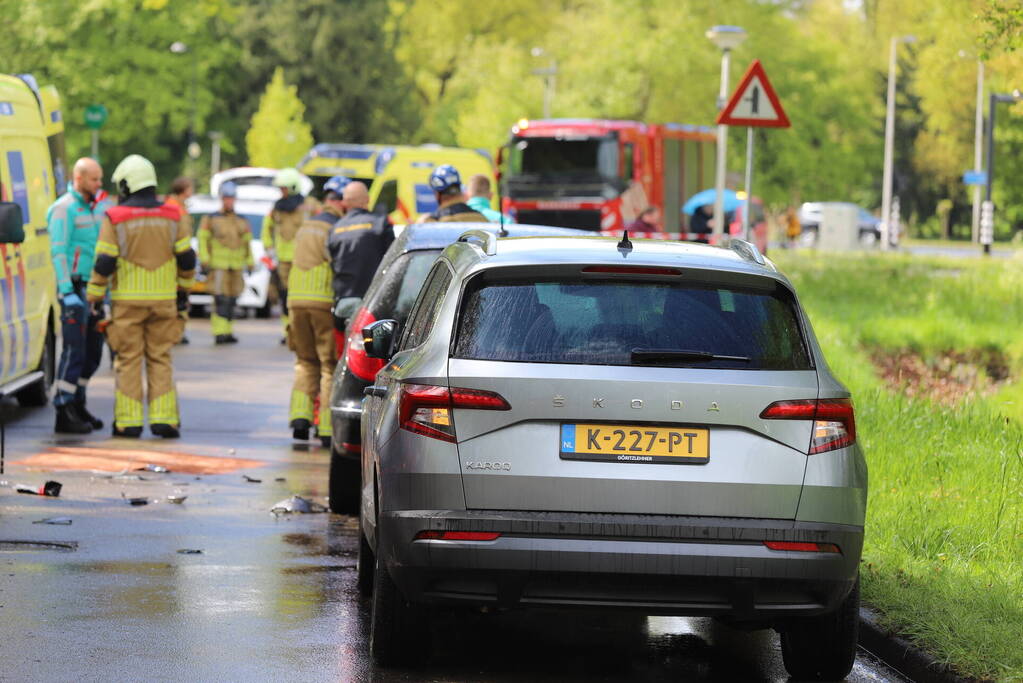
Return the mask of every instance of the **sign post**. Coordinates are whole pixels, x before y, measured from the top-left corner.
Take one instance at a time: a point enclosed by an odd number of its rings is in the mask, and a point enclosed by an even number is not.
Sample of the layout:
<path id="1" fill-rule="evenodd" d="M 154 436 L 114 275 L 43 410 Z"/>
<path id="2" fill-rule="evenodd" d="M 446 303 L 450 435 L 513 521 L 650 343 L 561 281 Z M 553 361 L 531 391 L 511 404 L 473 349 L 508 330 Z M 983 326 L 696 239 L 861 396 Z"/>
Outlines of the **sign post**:
<path id="1" fill-rule="evenodd" d="M 733 126 L 747 126 L 747 146 L 745 179 L 746 205 L 743 215 L 743 237 L 748 241 L 750 237 L 750 220 L 752 205 L 752 177 L 754 140 L 753 127 L 765 127 L 786 128 L 791 126 L 790 122 L 759 60 L 754 60 L 743 77 L 727 104 L 718 115 L 715 123 Z"/>
<path id="2" fill-rule="evenodd" d="M 96 104 L 87 106 L 84 112 L 84 124 L 91 129 L 91 156 L 98 161 L 99 149 L 98 150 L 99 138 L 99 129 L 103 127 L 108 117 L 108 111 L 105 106 Z"/>

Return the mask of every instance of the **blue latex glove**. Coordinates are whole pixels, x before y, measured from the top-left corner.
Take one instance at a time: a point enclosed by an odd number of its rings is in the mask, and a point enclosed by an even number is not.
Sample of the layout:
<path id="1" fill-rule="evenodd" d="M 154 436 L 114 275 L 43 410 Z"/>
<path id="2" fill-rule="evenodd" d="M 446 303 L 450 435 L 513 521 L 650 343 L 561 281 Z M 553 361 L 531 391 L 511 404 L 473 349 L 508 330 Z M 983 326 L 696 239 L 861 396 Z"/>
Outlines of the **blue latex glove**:
<path id="1" fill-rule="evenodd" d="M 83 310 L 85 309 L 85 304 L 81 298 L 77 294 L 72 292 L 63 296 L 62 302 L 65 308 L 77 308 Z"/>

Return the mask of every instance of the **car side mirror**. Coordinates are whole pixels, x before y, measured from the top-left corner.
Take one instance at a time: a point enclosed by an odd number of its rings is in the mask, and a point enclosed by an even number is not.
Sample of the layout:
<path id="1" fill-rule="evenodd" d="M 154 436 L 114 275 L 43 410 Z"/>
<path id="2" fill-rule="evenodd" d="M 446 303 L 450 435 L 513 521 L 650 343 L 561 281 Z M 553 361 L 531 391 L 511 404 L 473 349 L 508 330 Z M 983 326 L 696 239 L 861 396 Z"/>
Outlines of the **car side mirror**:
<path id="1" fill-rule="evenodd" d="M 377 321 L 366 327 L 362 330 L 364 346 L 367 356 L 385 360 L 390 360 L 397 324 L 396 320 L 386 319 Z"/>
<path id="2" fill-rule="evenodd" d="M 333 315 L 336 329 L 343 331 L 347 324 L 348 320 L 352 318 L 357 312 L 361 304 L 361 298 L 357 297 L 345 297 L 336 302 L 333 309 Z"/>
<path id="3" fill-rule="evenodd" d="M 25 239 L 23 215 L 20 204 L 12 202 L 0 202 L 0 243 L 22 243 Z"/>

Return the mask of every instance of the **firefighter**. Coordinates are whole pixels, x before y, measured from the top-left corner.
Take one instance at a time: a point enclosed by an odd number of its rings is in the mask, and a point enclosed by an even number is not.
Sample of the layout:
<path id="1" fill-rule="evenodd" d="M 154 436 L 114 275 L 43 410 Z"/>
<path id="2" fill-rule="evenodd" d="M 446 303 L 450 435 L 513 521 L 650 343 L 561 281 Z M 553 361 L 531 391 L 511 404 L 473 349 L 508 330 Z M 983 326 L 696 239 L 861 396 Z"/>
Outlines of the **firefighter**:
<path id="1" fill-rule="evenodd" d="M 429 178 L 429 184 L 435 195 L 438 205 L 437 209 L 421 218 L 419 222 L 488 222 L 486 217 L 482 214 L 468 206 L 462 187 L 460 175 L 455 166 L 445 164 L 435 168 Z"/>
<path id="2" fill-rule="evenodd" d="M 310 213 L 308 204 L 300 192 L 301 175 L 294 167 L 279 170 L 272 183 L 281 189 L 282 196 L 275 204 L 269 215 L 264 219 L 261 238 L 268 254 L 277 263 L 275 272 L 282 312 L 281 319 L 285 335 L 282 344 L 286 341 L 289 319 L 288 282 L 295 250 L 295 241 L 298 230 Z"/>
<path id="3" fill-rule="evenodd" d="M 328 412 L 331 383 L 337 359 L 332 310 L 332 272 L 327 250 L 327 240 L 332 228 L 346 210 L 342 192 L 349 179 L 337 175 L 325 183 L 324 208 L 322 212 L 304 221 L 295 238 L 294 257 L 288 283 L 291 317 L 287 342 L 296 355 L 295 376 L 290 402 L 289 419 L 294 439 L 307 440 L 316 418 L 316 404 L 318 398 L 319 412 L 317 434 L 325 447 L 330 447 L 332 428 Z"/>
<path id="4" fill-rule="evenodd" d="M 233 182 L 224 182 L 219 191 L 222 203 L 222 212 L 203 218 L 199 230 L 200 260 L 207 268 L 214 298 L 214 310 L 211 316 L 211 327 L 216 345 L 237 343 L 238 339 L 233 334 L 233 317 L 236 302 L 244 287 L 243 272 L 251 269 L 254 264 L 250 247 L 251 231 L 248 221 L 233 211 L 237 189 Z"/>
<path id="5" fill-rule="evenodd" d="M 56 411 L 55 432 L 84 434 L 103 427 L 103 422 L 86 409 L 86 386 L 101 361 L 103 343 L 101 334 L 97 329 L 98 317 L 86 310 L 86 286 L 92 269 L 102 218 L 110 203 L 101 187 L 103 172 L 99 164 L 91 158 L 81 158 L 73 166 L 73 186 L 50 207 L 47 217 L 51 255 L 61 303 L 61 334 L 63 346 L 56 379 L 56 390 L 53 401 Z"/>
<path id="6" fill-rule="evenodd" d="M 362 297 L 370 285 L 380 261 L 394 239 L 393 228 L 386 215 L 378 215 L 368 211 L 369 201 L 368 189 L 362 182 L 354 181 L 345 186 L 343 194 L 347 213 L 332 229 L 327 243 L 333 274 L 333 293 L 335 300 L 350 297 Z"/>
<path id="7" fill-rule="evenodd" d="M 152 433 L 163 438 L 178 438 L 180 423 L 170 350 L 183 334 L 183 324 L 177 313 L 193 283 L 196 257 L 190 245 L 191 218 L 177 207 L 163 204 L 156 197 L 157 178 L 153 164 L 143 157 L 134 154 L 125 158 L 115 169 L 112 178 L 118 190 L 119 205 L 108 210 L 103 220 L 96 248 L 97 255 L 86 295 L 95 308 L 101 307 L 109 285 L 112 303 L 110 324 L 107 328 L 108 342 L 115 353 L 115 396 L 113 436 L 139 438 L 143 427 L 143 360 L 147 382 L 148 417 Z"/>

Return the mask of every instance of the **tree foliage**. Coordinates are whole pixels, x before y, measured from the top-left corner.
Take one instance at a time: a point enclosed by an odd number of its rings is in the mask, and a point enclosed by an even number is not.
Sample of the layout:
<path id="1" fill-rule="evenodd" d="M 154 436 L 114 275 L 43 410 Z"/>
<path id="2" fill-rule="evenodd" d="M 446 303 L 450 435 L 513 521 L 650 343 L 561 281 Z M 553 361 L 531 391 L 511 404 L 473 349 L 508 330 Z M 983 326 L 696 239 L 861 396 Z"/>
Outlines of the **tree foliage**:
<path id="1" fill-rule="evenodd" d="M 259 107 L 253 116 L 246 137 L 246 145 L 250 165 L 259 167 L 280 168 L 294 166 L 314 143 L 311 128 L 304 120 L 305 106 L 298 96 L 297 87 L 286 85 L 283 69 L 278 67 L 260 100 Z"/>

